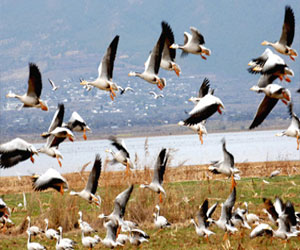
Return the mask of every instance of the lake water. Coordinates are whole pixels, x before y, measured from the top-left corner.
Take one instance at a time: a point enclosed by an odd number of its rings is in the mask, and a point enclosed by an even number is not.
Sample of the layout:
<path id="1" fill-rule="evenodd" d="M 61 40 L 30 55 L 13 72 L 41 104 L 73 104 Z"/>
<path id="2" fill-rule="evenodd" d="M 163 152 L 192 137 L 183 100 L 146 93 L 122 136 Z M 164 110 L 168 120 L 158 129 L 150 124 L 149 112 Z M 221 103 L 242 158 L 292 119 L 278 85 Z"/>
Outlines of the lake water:
<path id="1" fill-rule="evenodd" d="M 154 164 L 157 156 L 162 147 L 171 148 L 175 150 L 172 154 L 173 158 L 170 166 L 177 166 L 184 163 L 184 165 L 205 164 L 215 160 L 219 160 L 222 156 L 221 139 L 225 136 L 228 150 L 235 156 L 235 162 L 249 162 L 264 161 L 287 160 L 300 160 L 300 152 L 296 150 L 296 138 L 284 137 L 278 137 L 274 135 L 281 131 L 274 130 L 270 131 L 254 131 L 227 133 L 222 133 L 208 134 L 208 136 L 204 136 L 204 144 L 201 145 L 197 134 L 189 135 L 179 135 L 148 137 L 148 149 L 149 153 L 146 157 L 144 148 L 146 137 L 126 138 L 125 142 L 133 160 L 136 152 L 140 162 L 147 163 L 150 167 Z M 30 160 L 19 163 L 18 165 L 8 169 L 0 169 L 0 176 L 30 175 L 33 173 L 41 174 L 51 167 L 56 169 L 63 173 L 79 171 L 85 163 L 94 160 L 96 152 L 100 154 L 103 160 L 107 157 L 111 158 L 111 155 L 105 152 L 105 149 L 112 148 L 109 140 L 89 140 L 85 141 L 64 142 L 60 146 L 60 150 L 64 158 L 62 161 L 62 168 L 59 167 L 56 159 L 40 153 L 39 156 L 34 156 L 35 160 L 33 165 Z M 120 164 L 107 167 L 107 170 L 117 170 L 124 169 Z M 37 149 L 43 144 L 34 144 Z M 91 165 L 85 170 L 91 170 Z M 77 139 L 82 135 L 77 134 Z"/>

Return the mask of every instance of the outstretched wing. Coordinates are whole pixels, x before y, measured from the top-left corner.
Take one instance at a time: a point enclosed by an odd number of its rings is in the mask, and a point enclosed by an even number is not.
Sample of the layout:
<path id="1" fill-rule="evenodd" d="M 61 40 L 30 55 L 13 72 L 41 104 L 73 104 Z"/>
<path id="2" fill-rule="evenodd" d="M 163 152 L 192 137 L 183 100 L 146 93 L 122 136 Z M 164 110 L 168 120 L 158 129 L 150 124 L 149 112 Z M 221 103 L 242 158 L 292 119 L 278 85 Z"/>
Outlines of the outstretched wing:
<path id="1" fill-rule="evenodd" d="M 93 194 L 95 194 L 97 189 L 99 177 L 100 177 L 102 164 L 101 161 L 100 155 L 98 154 L 97 153 L 95 160 L 92 170 L 90 173 L 87 184 L 86 185 L 85 189 Z"/>

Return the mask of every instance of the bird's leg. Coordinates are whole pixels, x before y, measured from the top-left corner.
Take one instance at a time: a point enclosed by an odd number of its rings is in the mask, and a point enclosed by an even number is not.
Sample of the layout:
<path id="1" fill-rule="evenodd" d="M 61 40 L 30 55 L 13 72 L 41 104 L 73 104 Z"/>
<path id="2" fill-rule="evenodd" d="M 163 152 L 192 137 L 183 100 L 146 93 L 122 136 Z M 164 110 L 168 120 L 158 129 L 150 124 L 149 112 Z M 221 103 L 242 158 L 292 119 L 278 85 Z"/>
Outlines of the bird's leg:
<path id="1" fill-rule="evenodd" d="M 71 135 L 68 134 L 67 136 L 69 140 L 73 142 L 74 141 Z"/>
<path id="2" fill-rule="evenodd" d="M 234 177 L 232 173 L 231 180 L 231 192 L 234 188 L 235 187 L 237 186 L 236 180 L 235 182 Z"/>
<path id="3" fill-rule="evenodd" d="M 289 77 L 285 76 L 284 80 L 285 78 L 285 82 L 286 81 L 290 83 L 291 81 L 291 79 Z"/>
<path id="4" fill-rule="evenodd" d="M 299 134 L 296 136 L 297 140 L 297 150 L 299 150 L 299 145 L 300 143 L 299 138 Z"/>
<path id="5" fill-rule="evenodd" d="M 121 230 L 121 226 L 119 226 L 117 230 L 116 237 L 117 238 L 118 238 L 118 234 L 119 236 Z"/>
<path id="6" fill-rule="evenodd" d="M 282 75 L 279 74 L 278 76 L 281 82 L 283 79 Z"/>
<path id="7" fill-rule="evenodd" d="M 206 233 L 205 238 L 206 241 L 209 245 L 210 241 L 209 243 L 209 238 L 207 234 Z"/>
<path id="8" fill-rule="evenodd" d="M 115 98 L 116 95 L 111 85 L 110 86 L 110 91 Z"/>
<path id="9" fill-rule="evenodd" d="M 159 195 L 160 203 L 162 203 L 163 202 L 162 197 L 162 193 L 160 191 Z"/>
<path id="10" fill-rule="evenodd" d="M 83 131 L 83 136 L 84 140 L 87 140 L 86 132 L 86 128 L 84 128 Z"/>
<path id="11" fill-rule="evenodd" d="M 228 233 L 226 231 L 223 238 L 223 241 L 226 241 L 228 238 Z"/>
<path id="12" fill-rule="evenodd" d="M 60 156 L 56 155 L 56 158 L 60 167 L 62 167 L 62 164 L 60 160 L 59 161 L 59 157 Z"/>
<path id="13" fill-rule="evenodd" d="M 218 113 L 221 114 L 222 114 L 221 106 L 219 105 L 217 109 Z"/>
<path id="14" fill-rule="evenodd" d="M 43 104 L 43 102 L 39 100 L 39 104 L 40 104 L 42 110 L 44 111 L 48 111 L 48 107 L 47 106 Z"/>
<path id="15" fill-rule="evenodd" d="M 112 100 L 113 102 L 114 100 L 114 98 L 111 92 L 110 93 L 110 97 Z"/>
<path id="16" fill-rule="evenodd" d="M 282 99 L 282 101 L 286 106 L 288 104 L 286 100 Z"/>
<path id="17" fill-rule="evenodd" d="M 207 58 L 201 54 L 199 55 L 203 58 L 201 59 L 207 60 Z"/>
<path id="18" fill-rule="evenodd" d="M 126 175 L 128 178 L 130 169 L 129 165 L 128 160 L 126 163 Z"/>
<path id="19" fill-rule="evenodd" d="M 178 77 L 180 76 L 180 72 L 179 68 L 175 65 L 173 65 L 173 68 L 175 72 Z"/>
<path id="20" fill-rule="evenodd" d="M 291 60 L 295 61 L 294 57 L 291 56 L 293 55 L 289 55 L 289 56 L 291 59 Z"/>
<path id="21" fill-rule="evenodd" d="M 203 144 L 202 131 L 201 130 L 197 133 L 199 134 L 199 138 L 201 142 L 201 144 Z"/>
<path id="22" fill-rule="evenodd" d="M 64 193 L 63 184 L 64 183 L 59 184 L 60 188 L 60 192 L 62 196 Z"/>
<path id="23" fill-rule="evenodd" d="M 31 153 L 30 158 L 31 162 L 34 163 L 35 161 L 32 154 Z"/>

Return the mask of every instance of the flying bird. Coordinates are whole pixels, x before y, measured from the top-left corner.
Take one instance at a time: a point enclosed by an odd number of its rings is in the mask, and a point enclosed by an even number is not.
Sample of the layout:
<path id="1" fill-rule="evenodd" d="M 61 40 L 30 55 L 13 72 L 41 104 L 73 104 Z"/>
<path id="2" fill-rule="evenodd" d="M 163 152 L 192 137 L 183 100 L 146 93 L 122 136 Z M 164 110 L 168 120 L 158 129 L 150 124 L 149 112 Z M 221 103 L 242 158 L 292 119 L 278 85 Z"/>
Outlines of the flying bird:
<path id="1" fill-rule="evenodd" d="M 157 94 L 153 91 L 150 91 L 149 94 L 153 96 L 154 99 L 163 98 L 164 98 L 164 95 L 162 94 Z"/>
<path id="2" fill-rule="evenodd" d="M 119 91 L 120 89 L 120 94 L 122 95 L 129 91 L 134 92 L 134 90 L 130 87 L 129 86 L 125 88 L 123 88 L 120 86 L 118 86 Z"/>
<path id="3" fill-rule="evenodd" d="M 120 140 L 116 137 L 114 136 L 110 136 L 109 139 L 111 142 L 111 144 L 119 151 L 115 152 L 111 149 L 107 149 L 106 152 L 111 153 L 113 157 L 112 165 L 118 162 L 125 166 L 126 168 L 126 173 L 128 176 L 130 169 L 134 169 L 134 165 L 130 158 L 130 155 L 126 146 L 124 140 Z"/>
<path id="4" fill-rule="evenodd" d="M 288 55 L 294 62 L 294 57 L 297 57 L 297 53 L 296 50 L 292 49 L 291 46 L 293 42 L 295 30 L 295 20 L 294 13 L 291 7 L 287 5 L 285 8 L 285 12 L 284 21 L 282 28 L 282 31 L 281 35 L 280 40 L 274 43 L 266 41 L 262 42 L 262 45 L 267 45 L 271 46 L 278 52 L 282 54 Z"/>
<path id="5" fill-rule="evenodd" d="M 36 191 L 42 191 L 51 188 L 55 189 L 63 195 L 64 194 L 64 190 L 68 190 L 68 184 L 65 178 L 61 176 L 61 174 L 56 170 L 52 168 L 49 168 L 45 173 L 40 176 L 36 175 L 32 176 L 33 188 Z"/>
<path id="6" fill-rule="evenodd" d="M 185 56 L 189 53 L 197 55 L 200 55 L 206 61 L 206 57 L 202 55 L 204 54 L 210 57 L 211 53 L 211 52 L 209 48 L 204 47 L 205 42 L 204 37 L 195 27 L 190 27 L 191 32 L 192 34 L 187 33 L 189 32 L 184 32 L 184 43 L 183 45 L 179 45 L 174 43 L 170 46 L 170 48 L 175 49 L 179 49 L 183 50 L 181 56 Z"/>
<path id="7" fill-rule="evenodd" d="M 248 72 L 254 74 L 270 75 L 271 74 L 277 76 L 281 80 L 286 79 L 284 80 L 291 83 L 291 79 L 286 75 L 294 76 L 294 73 L 292 69 L 290 69 L 283 59 L 278 55 L 273 53 L 269 48 L 267 48 L 262 55 L 258 57 L 251 60 L 248 64 L 249 68 L 248 67 Z"/>
<path id="8" fill-rule="evenodd" d="M 208 170 L 215 174 L 223 174 L 229 177 L 232 177 L 232 188 L 236 186 L 235 179 L 240 179 L 239 175 L 237 174 L 241 171 L 235 167 L 234 164 L 235 164 L 234 160 L 234 156 L 229 152 L 228 151 L 226 147 L 226 142 L 224 138 L 222 140 L 223 159 L 213 162 L 213 165 L 209 166 Z"/>
<path id="9" fill-rule="evenodd" d="M 165 171 L 169 156 L 169 153 L 167 149 L 165 148 L 163 148 L 160 152 L 157 159 L 156 163 L 154 167 L 154 174 L 152 180 L 153 181 L 149 184 L 142 184 L 141 183 L 140 188 L 147 188 L 159 194 L 160 202 L 162 202 L 162 192 L 166 197 L 166 193 L 163 187 L 162 188 L 163 179 Z"/>
<path id="10" fill-rule="evenodd" d="M 161 24 L 162 26 L 162 31 L 165 35 L 165 41 L 160 65 L 163 69 L 171 71 L 174 70 L 177 76 L 181 76 L 180 75 L 181 70 L 178 64 L 176 64 L 175 60 L 176 54 L 176 50 L 169 47 L 173 44 L 174 44 L 174 35 L 172 30 L 169 24 L 163 21 Z"/>
<path id="11" fill-rule="evenodd" d="M 123 220 L 125 213 L 126 206 L 128 202 L 130 197 L 133 190 L 134 185 L 131 185 L 131 186 L 119 194 L 117 196 L 114 201 L 114 208 L 112 213 L 108 215 L 101 214 L 97 217 L 102 219 L 105 218 L 117 224 L 122 226 L 124 224 L 124 220 Z"/>
<path id="12" fill-rule="evenodd" d="M 221 108 L 225 109 L 224 105 L 220 99 L 212 94 L 213 93 L 208 93 L 202 98 L 201 99 L 198 103 L 189 113 L 190 116 L 186 119 L 184 121 L 184 125 L 192 125 L 197 124 L 207 119 L 211 116 L 216 112 L 218 111 L 219 114 L 223 114 Z"/>
<path id="13" fill-rule="evenodd" d="M 84 140 L 87 140 L 86 131 L 91 131 L 90 127 L 87 124 L 79 114 L 75 111 L 74 111 L 71 116 L 67 124 L 63 124 L 63 127 L 65 127 L 71 130 L 72 131 L 79 132 L 83 132 L 83 136 Z"/>
<path id="14" fill-rule="evenodd" d="M 132 72 L 134 71 L 129 72 L 128 76 L 134 76 L 139 77 L 152 84 L 156 84 L 161 91 L 166 85 L 166 79 L 164 78 L 160 78 L 158 75 L 159 70 L 161 62 L 162 54 L 166 37 L 163 31 L 162 31 L 160 36 L 156 44 L 150 54 L 146 62 L 145 63 L 145 67 L 144 72 L 141 73 L 137 72 Z"/>
<path id="15" fill-rule="evenodd" d="M 31 162 L 34 163 L 34 159 L 33 156 L 34 154 L 38 155 L 38 152 L 35 147 L 31 144 L 22 139 L 18 138 L 16 138 L 6 143 L 0 145 L 0 168 L 9 168 L 14 166 L 20 162 L 24 161 L 30 158 Z"/>
<path id="16" fill-rule="evenodd" d="M 265 95 L 259 106 L 253 121 L 249 128 L 250 129 L 252 129 L 260 125 L 272 110 L 275 106 L 280 99 L 283 103 L 287 105 L 291 100 L 291 94 L 289 90 L 277 84 L 270 84 L 265 87 L 262 87 L 254 86 L 249 90 L 252 90 L 258 93 L 264 93 Z"/>
<path id="17" fill-rule="evenodd" d="M 6 97 L 11 98 L 16 98 L 20 100 L 23 104 L 24 109 L 25 108 L 30 107 L 40 108 L 44 111 L 48 111 L 48 109 L 47 104 L 43 102 L 40 98 L 42 90 L 42 78 L 39 69 L 36 64 L 30 63 L 29 64 L 29 73 L 28 86 L 27 93 L 23 95 L 19 95 L 9 92 L 6 96 Z"/>
<path id="18" fill-rule="evenodd" d="M 276 134 L 276 136 L 283 136 L 296 137 L 297 143 L 297 150 L 299 150 L 300 140 L 300 120 L 297 116 L 293 111 L 293 104 L 291 101 L 288 107 L 289 107 L 289 113 L 291 118 L 291 122 L 288 128 L 284 131 L 280 133 Z"/>
<path id="19" fill-rule="evenodd" d="M 90 203 L 93 202 L 98 206 L 100 206 L 101 200 L 102 199 L 98 196 L 96 196 L 97 186 L 98 188 L 98 182 L 100 177 L 102 165 L 101 159 L 99 154 L 97 154 L 95 158 L 94 164 L 91 172 L 90 173 L 88 180 L 84 189 L 79 192 L 71 191 L 70 194 L 71 195 L 79 196 L 84 199 L 90 202 Z"/>
<path id="20" fill-rule="evenodd" d="M 90 82 L 85 80 L 81 80 L 80 84 L 85 86 L 90 87 L 90 86 L 99 88 L 101 90 L 109 91 L 110 93 L 110 97 L 113 101 L 116 95 L 114 91 L 118 91 L 118 86 L 113 81 L 112 83 L 113 73 L 114 63 L 116 55 L 119 40 L 119 36 L 117 34 L 107 49 L 106 53 L 103 57 L 101 62 L 98 68 L 98 78 L 95 80 Z"/>
<path id="21" fill-rule="evenodd" d="M 51 86 L 52 86 L 52 90 L 55 91 L 60 87 L 58 86 L 56 86 L 54 82 L 50 79 L 48 77 L 48 80 Z"/>

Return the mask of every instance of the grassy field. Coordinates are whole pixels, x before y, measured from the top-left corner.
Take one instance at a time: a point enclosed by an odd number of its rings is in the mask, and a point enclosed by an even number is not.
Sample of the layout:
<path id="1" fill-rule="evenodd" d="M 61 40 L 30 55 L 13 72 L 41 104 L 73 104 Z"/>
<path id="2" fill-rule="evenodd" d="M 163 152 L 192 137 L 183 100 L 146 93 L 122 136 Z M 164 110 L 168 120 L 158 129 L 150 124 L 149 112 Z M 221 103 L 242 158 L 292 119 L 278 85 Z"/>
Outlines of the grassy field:
<path id="1" fill-rule="evenodd" d="M 150 243 L 144 243 L 141 248 L 146 249 L 275 249 L 283 248 L 290 249 L 300 249 L 300 243 L 298 238 L 292 239 L 287 242 L 277 239 L 260 238 L 254 239 L 249 238 L 250 230 L 242 229 L 237 233 L 230 236 L 227 241 L 223 241 L 224 233 L 212 225 L 211 230 L 217 234 L 210 237 L 208 242 L 203 238 L 198 237 L 195 232 L 194 226 L 189 223 L 191 217 L 195 215 L 200 204 L 208 197 L 210 205 L 217 201 L 222 202 L 226 199 L 230 192 L 230 181 L 222 179 L 217 180 L 209 178 L 204 172 L 198 175 L 200 180 L 193 181 L 181 180 L 193 176 L 191 173 L 184 175 L 179 170 L 169 170 L 169 177 L 164 185 L 167 195 L 161 205 L 161 213 L 172 223 L 172 227 L 158 233 L 154 227 L 151 215 L 159 201 L 158 195 L 148 190 L 140 189 L 136 184 L 127 206 L 125 218 L 137 222 L 141 229 L 145 230 L 150 236 Z M 50 228 L 56 228 L 61 224 L 64 229 L 64 237 L 72 238 L 78 242 L 76 249 L 82 249 L 80 233 L 77 222 L 79 209 L 83 212 L 83 219 L 97 229 L 100 237 L 105 237 L 105 231 L 103 227 L 103 220 L 96 218 L 101 212 L 108 214 L 113 210 L 113 201 L 117 194 L 128 187 L 126 186 L 138 177 L 122 178 L 123 184 L 119 185 L 109 180 L 109 176 L 122 175 L 124 173 L 103 173 L 102 178 L 108 181 L 102 181 L 98 192 L 102 198 L 101 208 L 89 204 L 85 201 L 76 197 L 71 197 L 67 193 L 62 196 L 54 191 L 38 193 L 32 192 L 26 192 L 27 204 L 27 211 L 17 206 L 23 199 L 22 193 L 16 191 L 5 194 L 3 198 L 9 207 L 13 208 L 11 219 L 15 222 L 15 226 L 0 234 L 1 249 L 26 249 L 27 234 L 25 233 L 27 226 L 26 216 L 31 215 L 32 224 L 45 228 L 44 218 L 48 218 Z M 276 195 L 280 196 L 284 201 L 291 200 L 295 206 L 296 210 L 300 211 L 300 198 L 299 194 L 300 176 L 295 173 L 291 176 L 283 175 L 271 179 L 264 177 L 270 184 L 263 183 L 263 178 L 251 177 L 242 178 L 238 183 L 237 190 L 237 206 L 243 207 L 242 203 L 246 200 L 249 204 L 249 211 L 258 214 L 262 219 L 267 220 L 263 210 L 262 196 L 274 199 Z M 80 189 L 84 184 L 87 174 L 74 174 L 67 176 L 68 181 L 77 181 L 76 189 Z M 55 249 L 55 243 L 43 237 L 33 237 L 33 241 L 39 242 L 49 249 Z M 297 172 L 298 164 L 289 162 L 280 162 L 281 169 L 290 168 Z M 148 169 L 135 174 L 145 177 L 138 180 L 150 181 L 152 173 Z M 212 217 L 217 218 L 220 214 L 220 205 Z M 270 163 L 265 163 L 260 168 L 267 166 L 274 166 Z M 136 248 L 126 244 L 125 249 Z M 103 248 L 100 243 L 95 249 Z M 172 171 L 179 173 L 172 175 Z M 0 183 L 4 185 L 2 177 Z M 27 190 L 25 185 L 23 190 Z M 74 183 L 71 187 L 75 187 Z"/>

